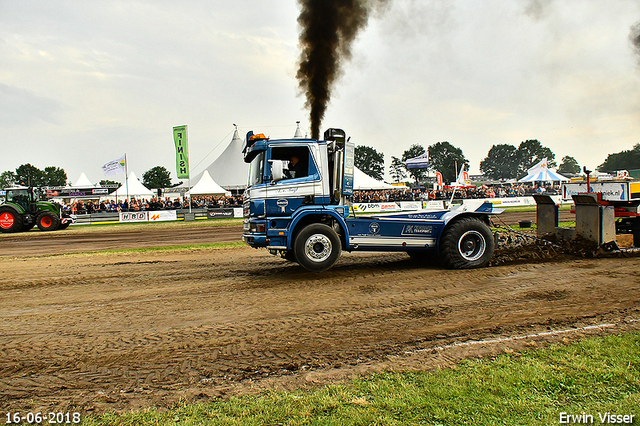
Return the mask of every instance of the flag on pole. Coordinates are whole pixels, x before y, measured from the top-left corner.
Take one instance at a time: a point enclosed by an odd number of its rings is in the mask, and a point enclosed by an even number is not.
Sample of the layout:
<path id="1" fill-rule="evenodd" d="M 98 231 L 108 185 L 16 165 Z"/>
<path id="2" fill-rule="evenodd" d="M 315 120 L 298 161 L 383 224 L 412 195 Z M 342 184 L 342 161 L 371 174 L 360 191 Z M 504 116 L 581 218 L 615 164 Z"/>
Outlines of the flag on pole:
<path id="1" fill-rule="evenodd" d="M 463 186 L 467 186 L 470 185 L 470 181 L 468 172 L 464 170 L 465 168 L 465 164 L 463 164 L 459 174 L 457 178 L 456 183 Z"/>
<path id="2" fill-rule="evenodd" d="M 113 160 L 103 165 L 102 169 L 105 176 L 108 176 L 120 174 L 126 174 L 126 155 L 114 160 Z"/>
<path id="3" fill-rule="evenodd" d="M 190 179 L 189 169 L 188 146 L 188 142 L 187 125 L 179 126 L 173 127 L 174 142 L 176 150 L 176 164 L 177 178 L 182 179 Z"/>

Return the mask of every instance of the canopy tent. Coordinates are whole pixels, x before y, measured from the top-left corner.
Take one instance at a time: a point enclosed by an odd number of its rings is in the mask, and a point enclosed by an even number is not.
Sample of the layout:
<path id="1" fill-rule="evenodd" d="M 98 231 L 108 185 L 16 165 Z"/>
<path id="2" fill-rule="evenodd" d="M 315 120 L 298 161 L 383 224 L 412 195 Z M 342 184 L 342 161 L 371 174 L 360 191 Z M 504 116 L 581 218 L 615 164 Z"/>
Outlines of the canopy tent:
<path id="1" fill-rule="evenodd" d="M 126 198 L 127 196 L 132 197 L 140 198 L 141 197 L 152 197 L 156 195 L 151 191 L 144 186 L 138 179 L 134 172 L 130 172 L 128 180 L 128 192 L 127 189 L 127 183 L 126 183 L 119 187 L 115 193 L 110 195 L 110 197 L 116 196 L 117 197 L 122 197 Z"/>
<path id="2" fill-rule="evenodd" d="M 190 191 L 191 195 L 231 195 L 229 191 L 227 191 L 218 185 L 211 177 L 208 171 L 205 170 L 197 184 L 192 187 Z"/>
<path id="3" fill-rule="evenodd" d="M 242 188 L 246 187 L 248 176 L 249 164 L 244 162 L 242 151 L 244 141 L 239 136 L 237 126 L 234 131 L 232 139 L 227 147 L 213 163 L 206 168 L 206 170 L 214 181 L 223 188 L 229 189 Z M 194 180 L 201 179 L 205 172 L 195 175 Z"/>
<path id="4" fill-rule="evenodd" d="M 93 187 L 95 186 L 87 177 L 83 171 L 80 176 L 76 182 L 70 187 L 74 188 L 82 188 Z"/>
<path id="5" fill-rule="evenodd" d="M 528 175 L 517 181 L 520 182 L 555 181 L 569 181 L 570 179 L 558 173 L 552 171 L 548 169 L 547 158 L 545 158 L 528 170 Z"/>
<path id="6" fill-rule="evenodd" d="M 417 157 L 406 160 L 405 164 L 407 168 L 408 169 L 425 168 L 429 168 L 428 152 L 425 152 L 425 153 Z"/>
<path id="7" fill-rule="evenodd" d="M 354 167 L 354 190 L 367 190 L 376 189 L 380 190 L 385 189 L 396 189 L 395 187 L 382 181 L 377 180 L 358 169 L 359 168 Z"/>

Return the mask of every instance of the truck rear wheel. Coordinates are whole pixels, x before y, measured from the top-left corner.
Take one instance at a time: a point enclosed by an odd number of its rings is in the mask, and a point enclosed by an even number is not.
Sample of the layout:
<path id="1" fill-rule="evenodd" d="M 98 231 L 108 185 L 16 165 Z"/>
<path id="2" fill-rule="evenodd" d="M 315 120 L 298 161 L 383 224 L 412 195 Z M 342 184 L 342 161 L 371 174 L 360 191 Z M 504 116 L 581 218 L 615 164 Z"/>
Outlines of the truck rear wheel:
<path id="1" fill-rule="evenodd" d="M 50 212 L 43 212 L 38 215 L 36 220 L 36 224 L 41 231 L 52 231 L 57 230 L 60 224 L 60 220 L 58 216 Z"/>
<path id="2" fill-rule="evenodd" d="M 315 272 L 319 272 L 324 271 L 332 267 L 338 259 L 341 253 L 341 245 L 339 237 L 331 227 L 323 224 L 311 224 L 302 229 L 295 239 L 294 246 L 294 250 L 296 259 L 301 266 L 308 270 Z"/>
<path id="3" fill-rule="evenodd" d="M 10 208 L 4 207 L 6 208 L 0 208 L 0 231 L 3 233 L 9 233 L 18 232 L 22 231 L 23 223 L 22 216 L 14 210 Z"/>
<path id="4" fill-rule="evenodd" d="M 463 218 L 453 223 L 444 233 L 441 239 L 440 252 L 440 257 L 443 264 L 448 267 L 454 269 L 468 269 L 486 266 L 493 252 L 494 246 L 494 242 L 493 235 L 490 228 L 483 222 L 475 218 L 467 217 L 469 218 Z"/>

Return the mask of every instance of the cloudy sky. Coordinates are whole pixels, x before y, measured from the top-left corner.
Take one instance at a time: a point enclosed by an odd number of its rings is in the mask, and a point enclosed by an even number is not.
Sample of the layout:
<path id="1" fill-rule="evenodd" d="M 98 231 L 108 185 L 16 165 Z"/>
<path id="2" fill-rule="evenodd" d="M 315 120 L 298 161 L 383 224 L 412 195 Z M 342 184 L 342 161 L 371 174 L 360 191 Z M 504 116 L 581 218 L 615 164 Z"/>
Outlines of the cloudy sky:
<path id="1" fill-rule="evenodd" d="M 73 182 L 84 172 L 94 183 L 104 178 L 99 166 L 126 153 L 130 169 L 139 174 L 161 164 L 175 174 L 175 154 L 172 138 L 172 126 L 188 124 L 192 174 L 200 173 L 225 149 L 236 123 L 243 134 L 250 129 L 273 137 L 292 137 L 297 119 L 308 132 L 308 114 L 295 77 L 299 55 L 297 18 L 300 8 L 295 0 L 186 0 L 182 2 L 163 0 L 115 1 L 0 0 L 0 172 L 26 164 L 63 167 Z M 640 0 L 389 0 L 388 6 L 374 14 L 353 45 L 352 59 L 345 63 L 321 128 L 342 127 L 357 145 L 369 145 L 384 153 L 387 171 L 393 156 L 399 156 L 412 144 L 430 145 L 445 140 L 462 149 L 475 174 L 492 144 L 518 144 L 525 139 L 538 139 L 555 153 L 557 162 L 567 154 L 593 170 L 610 154 L 640 144 L 640 56 L 630 41 L 631 28 L 640 22 Z"/>

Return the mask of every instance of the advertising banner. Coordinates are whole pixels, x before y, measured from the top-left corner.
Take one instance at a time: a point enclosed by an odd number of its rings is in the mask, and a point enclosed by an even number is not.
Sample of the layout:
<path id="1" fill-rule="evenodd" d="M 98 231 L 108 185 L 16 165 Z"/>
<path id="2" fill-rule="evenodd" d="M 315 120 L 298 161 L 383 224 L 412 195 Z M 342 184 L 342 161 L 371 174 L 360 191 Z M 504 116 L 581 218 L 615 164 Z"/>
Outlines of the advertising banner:
<path id="1" fill-rule="evenodd" d="M 87 188 L 71 188 L 49 189 L 46 190 L 46 196 L 49 198 L 76 198 L 97 199 L 103 196 L 107 196 L 117 190 L 117 188 L 101 188 L 89 187 Z"/>
<path id="2" fill-rule="evenodd" d="M 402 211 L 401 202 L 385 202 L 383 203 L 357 203 L 353 204 L 354 211 L 359 212 L 379 212 Z"/>
<path id="3" fill-rule="evenodd" d="M 406 211 L 421 210 L 422 208 L 422 202 L 420 201 L 403 201 L 399 202 L 401 210 Z"/>
<path id="4" fill-rule="evenodd" d="M 229 218 L 233 218 L 234 216 L 234 209 L 230 208 L 218 208 L 214 209 L 209 209 L 208 212 L 208 218 L 211 219 Z"/>
<path id="5" fill-rule="evenodd" d="M 149 222 L 175 221 L 177 221 L 177 210 L 162 210 L 160 211 L 154 211 L 148 212 L 149 216 Z"/>
<path id="6" fill-rule="evenodd" d="M 174 142 L 176 150 L 176 164 L 177 178 L 182 179 L 189 179 L 188 145 L 188 130 L 186 125 L 173 127 Z"/>
<path id="7" fill-rule="evenodd" d="M 144 222 L 148 222 L 148 212 L 144 211 L 145 212 L 119 212 L 119 222 L 123 223 Z"/>
<path id="8" fill-rule="evenodd" d="M 423 209 L 434 210 L 440 210 L 444 208 L 444 201 L 442 200 L 430 200 L 428 201 L 423 201 L 422 203 Z"/>
<path id="9" fill-rule="evenodd" d="M 354 181 L 355 153 L 354 144 L 346 140 L 344 151 L 343 182 L 342 193 L 345 195 L 353 195 Z"/>

